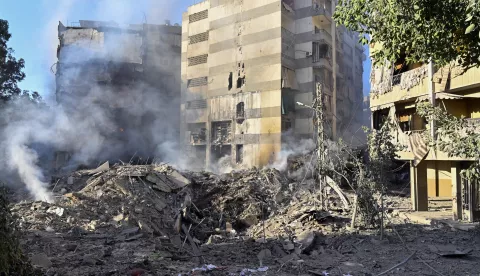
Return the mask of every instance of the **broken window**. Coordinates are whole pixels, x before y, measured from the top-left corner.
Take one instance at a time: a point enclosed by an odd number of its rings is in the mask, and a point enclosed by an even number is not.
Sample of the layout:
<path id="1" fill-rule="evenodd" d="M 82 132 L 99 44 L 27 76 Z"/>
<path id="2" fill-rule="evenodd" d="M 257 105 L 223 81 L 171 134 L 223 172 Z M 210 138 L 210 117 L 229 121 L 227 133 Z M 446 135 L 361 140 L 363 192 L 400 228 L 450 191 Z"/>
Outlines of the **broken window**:
<path id="1" fill-rule="evenodd" d="M 322 43 L 318 42 L 313 42 L 313 55 L 312 53 L 313 58 L 313 62 L 318 62 L 323 58 L 330 60 L 331 56 L 331 47 L 327 44 Z"/>
<path id="2" fill-rule="evenodd" d="M 230 72 L 228 80 L 228 90 L 231 90 L 233 86 L 233 74 L 234 73 Z"/>
<path id="3" fill-rule="evenodd" d="M 229 144 L 231 141 L 231 121 L 222 121 L 218 122 L 212 122 L 212 144 L 218 145 L 225 144 Z"/>
<path id="4" fill-rule="evenodd" d="M 245 113 L 244 102 L 241 102 L 237 104 L 236 109 L 236 115 L 237 119 L 244 119 L 245 117 Z"/>
<path id="5" fill-rule="evenodd" d="M 282 132 L 286 132 L 292 128 L 292 122 L 291 122 L 292 120 L 286 116 L 282 116 L 281 119 L 281 126 Z"/>
<path id="6" fill-rule="evenodd" d="M 245 84 L 245 76 L 243 77 L 238 77 L 237 82 L 237 88 L 240 88 L 244 86 Z"/>
<path id="7" fill-rule="evenodd" d="M 202 144 L 206 143 L 206 130 L 205 123 L 191 123 L 187 125 L 187 130 L 190 135 L 190 143 L 193 144 Z"/>
<path id="8" fill-rule="evenodd" d="M 412 114 L 409 114 L 409 112 L 405 112 L 407 113 L 402 113 L 398 115 L 398 119 L 399 125 L 402 131 L 404 132 L 412 130 Z"/>
<path id="9" fill-rule="evenodd" d="M 375 111 L 373 114 L 373 125 L 374 129 L 378 130 L 382 129 L 381 128 L 387 120 L 388 118 L 389 109 L 383 109 L 381 110 Z"/>
<path id="10" fill-rule="evenodd" d="M 236 145 L 236 163 L 239 164 L 243 163 L 243 145 L 239 144 L 240 145 Z"/>
<path id="11" fill-rule="evenodd" d="M 296 77 L 295 71 L 286 67 L 282 67 L 282 88 L 298 89 L 298 85 Z"/>
<path id="12" fill-rule="evenodd" d="M 295 104 L 294 95 L 292 91 L 290 91 L 290 93 L 287 91 L 282 91 L 281 104 L 281 113 L 282 115 L 286 115 L 290 113 L 295 111 Z"/>
<path id="13" fill-rule="evenodd" d="M 394 69 L 393 74 L 392 85 L 399 85 L 401 81 L 401 74 L 404 72 L 406 72 L 408 67 L 406 65 L 406 56 L 405 54 L 401 54 L 399 58 L 394 64 Z"/>

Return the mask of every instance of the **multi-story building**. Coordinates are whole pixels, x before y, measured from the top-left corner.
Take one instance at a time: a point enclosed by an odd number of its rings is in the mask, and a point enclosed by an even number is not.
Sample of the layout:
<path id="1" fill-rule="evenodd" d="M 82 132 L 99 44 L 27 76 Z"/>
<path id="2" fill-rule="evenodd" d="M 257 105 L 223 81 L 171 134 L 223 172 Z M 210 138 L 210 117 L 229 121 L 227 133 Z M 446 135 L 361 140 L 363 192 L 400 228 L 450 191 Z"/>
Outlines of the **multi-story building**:
<path id="1" fill-rule="evenodd" d="M 336 3 L 329 0 L 305 0 L 301 1 L 285 0 L 207 0 L 189 7 L 182 20 L 182 138 L 188 146 L 200 167 L 208 166 L 225 157 L 230 158 L 231 164 L 244 167 L 264 166 L 275 160 L 282 148 L 282 136 L 289 135 L 314 138 L 315 132 L 311 104 L 321 89 L 326 109 L 326 121 L 331 138 L 341 137 L 357 120 L 363 109 L 362 84 L 362 62 L 365 58 L 362 46 L 358 44 L 358 35 L 336 26 L 332 18 Z"/>
<path id="2" fill-rule="evenodd" d="M 64 110 L 72 115 L 92 116 L 91 122 L 98 124 L 97 128 L 106 139 L 105 146 L 115 146 L 120 148 L 123 155 L 131 157 L 135 152 L 141 156 L 153 158 L 155 148 L 162 139 L 178 140 L 179 133 L 180 103 L 180 66 L 181 28 L 178 24 L 172 25 L 168 22 L 164 25 L 138 24 L 122 25 L 112 22 L 82 20 L 67 27 L 59 21 L 58 32 L 59 44 L 57 52 L 56 77 L 56 97 L 58 104 L 63 106 Z M 168 116 L 168 120 L 160 120 L 172 122 L 170 128 L 165 128 L 152 133 L 158 123 L 157 118 Z M 67 159 L 68 153 L 57 154 L 58 167 Z M 98 158 L 120 158 L 115 154 L 121 151 L 107 153 L 106 148 L 106 155 Z M 114 123 L 107 125 L 103 122 L 107 120 Z M 161 136 L 168 132 L 170 137 Z"/>
<path id="3" fill-rule="evenodd" d="M 398 153 L 399 159 L 410 163 L 411 195 L 413 209 L 419 211 L 426 211 L 434 209 L 439 200 L 451 202 L 453 218 L 472 221 L 480 218 L 479 183 L 470 183 L 461 177 L 460 172 L 463 168 L 467 168 L 472 160 L 460 157 L 449 157 L 447 153 L 428 146 L 427 136 L 434 140 L 442 137 L 438 136 L 437 126 L 433 123 L 429 124 L 416 113 L 417 102 L 429 102 L 444 109 L 449 113 L 457 117 L 463 117 L 475 124 L 480 116 L 480 69 L 476 68 L 468 70 L 463 74 L 459 74 L 460 68 L 450 66 L 439 68 L 430 63 L 407 64 L 403 56 L 393 64 L 372 68 L 370 104 L 372 112 L 372 124 L 374 128 L 379 129 L 385 121 L 389 120 L 394 123 L 393 135 L 395 140 L 403 149 Z M 380 45 L 371 45 L 371 51 L 375 51 Z"/>

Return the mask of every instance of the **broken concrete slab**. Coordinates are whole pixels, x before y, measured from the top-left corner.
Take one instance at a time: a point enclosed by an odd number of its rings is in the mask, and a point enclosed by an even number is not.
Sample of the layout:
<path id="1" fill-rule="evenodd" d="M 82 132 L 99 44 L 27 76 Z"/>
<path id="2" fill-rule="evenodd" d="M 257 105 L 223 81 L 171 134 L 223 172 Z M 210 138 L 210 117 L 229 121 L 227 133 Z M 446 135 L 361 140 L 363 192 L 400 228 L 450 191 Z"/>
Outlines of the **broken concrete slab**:
<path id="1" fill-rule="evenodd" d="M 110 169 L 109 161 L 107 161 L 95 169 L 89 171 L 90 176 L 91 175 L 99 173 L 106 171 Z"/>
<path id="2" fill-rule="evenodd" d="M 156 185 L 152 188 L 155 188 L 163 192 L 169 193 L 173 191 L 172 190 L 170 186 L 161 179 L 158 175 L 154 173 L 151 173 L 147 175 L 146 180 L 155 184 Z"/>
<path id="3" fill-rule="evenodd" d="M 180 189 L 185 187 L 191 184 L 191 182 L 190 180 L 186 178 L 178 172 L 176 171 L 172 171 L 167 174 L 168 179 L 175 184 L 175 188 L 171 187 L 174 189 Z"/>

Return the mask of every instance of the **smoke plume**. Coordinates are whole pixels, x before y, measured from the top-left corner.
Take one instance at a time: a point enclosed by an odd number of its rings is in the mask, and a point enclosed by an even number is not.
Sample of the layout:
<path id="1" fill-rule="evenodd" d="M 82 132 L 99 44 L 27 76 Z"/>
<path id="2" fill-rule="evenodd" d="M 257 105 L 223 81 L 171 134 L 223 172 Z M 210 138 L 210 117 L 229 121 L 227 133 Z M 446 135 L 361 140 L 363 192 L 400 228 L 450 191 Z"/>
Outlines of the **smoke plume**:
<path id="1" fill-rule="evenodd" d="M 180 51 L 171 47 L 169 43 L 157 45 L 154 52 L 149 53 L 149 61 L 135 59 L 141 54 L 136 50 L 143 49 L 141 43 L 126 43 L 131 32 L 107 35 L 101 48 L 97 48 L 93 39 L 94 29 L 86 29 L 89 35 L 70 46 L 61 49 L 57 66 L 57 93 L 57 98 L 61 103 L 48 106 L 36 104 L 22 99 L 8 103 L 0 111 L 2 119 L 0 150 L 4 157 L 1 161 L 2 180 L 13 185 L 23 183 L 36 200 L 52 201 L 52 196 L 49 187 L 49 176 L 60 172 L 53 170 L 54 152 L 66 152 L 70 154 L 66 168 L 75 169 L 80 165 L 94 166 L 100 162 L 108 160 L 115 162 L 135 160 L 143 162 L 150 160 L 164 161 L 181 166 L 185 164 L 178 150 L 180 91 L 179 83 L 174 80 L 180 76 Z M 116 8 L 108 11 L 109 19 L 121 18 L 124 22 L 131 16 L 125 12 L 133 5 L 132 1 L 105 1 Z M 166 1 L 150 1 L 151 6 L 156 13 L 166 6 Z M 70 9 L 75 1 L 72 0 L 61 9 Z M 57 26 L 49 32 L 57 34 Z M 170 37 L 168 33 L 160 33 L 160 36 Z M 135 28 L 143 28 L 141 24 Z"/>

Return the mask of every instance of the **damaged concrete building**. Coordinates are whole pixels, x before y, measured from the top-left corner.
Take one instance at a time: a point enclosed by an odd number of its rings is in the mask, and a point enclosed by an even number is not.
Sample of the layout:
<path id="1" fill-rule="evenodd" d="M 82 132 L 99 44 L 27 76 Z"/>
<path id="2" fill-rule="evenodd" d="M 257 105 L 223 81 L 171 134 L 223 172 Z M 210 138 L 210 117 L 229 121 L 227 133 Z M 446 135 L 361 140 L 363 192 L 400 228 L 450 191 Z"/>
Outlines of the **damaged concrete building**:
<path id="1" fill-rule="evenodd" d="M 454 64 L 450 64 L 444 67 L 438 67 L 431 63 L 424 63 L 408 64 L 403 53 L 395 63 L 372 68 L 371 79 L 370 105 L 372 113 L 372 127 L 379 130 L 386 121 L 391 121 L 394 126 L 392 133 L 395 142 L 403 149 L 397 153 L 399 160 L 408 162 L 410 166 L 410 179 L 412 208 L 417 211 L 437 211 L 440 203 L 447 212 L 435 212 L 436 214 L 468 221 L 480 220 L 480 187 L 478 181 L 470 181 L 462 177 L 460 173 L 462 169 L 468 168 L 475 160 L 459 156 L 451 156 L 445 151 L 429 146 L 431 138 L 433 142 L 441 138 L 442 129 L 435 124 L 429 123 L 417 113 L 417 104 L 424 102 L 440 107 L 448 113 L 458 118 L 465 117 L 471 127 L 478 126 L 480 115 L 480 69 L 474 68 L 465 71 Z M 371 52 L 380 49 L 381 45 L 377 43 L 370 47 Z"/>
<path id="2" fill-rule="evenodd" d="M 222 158 L 229 158 L 232 165 L 239 167 L 265 166 L 275 160 L 282 149 L 285 135 L 293 135 L 299 138 L 314 138 L 316 132 L 312 118 L 314 113 L 309 106 L 320 92 L 326 107 L 326 124 L 331 139 L 352 135 L 346 133 L 355 124 L 360 124 L 363 111 L 362 76 L 362 61 L 366 58 L 356 33 L 347 31 L 343 26 L 336 26 L 332 19 L 337 1 L 323 0 L 209 0 L 190 6 L 182 19 L 182 72 L 181 138 L 186 144 L 195 160 L 207 168 Z"/>
<path id="3" fill-rule="evenodd" d="M 56 77 L 56 101 L 68 112 L 92 117 L 106 139 L 112 139 L 125 155 L 132 155 L 130 148 L 142 155 L 152 154 L 157 143 L 152 132 L 154 121 L 167 114 L 172 124 L 169 139 L 175 140 L 179 137 L 178 128 L 180 113 L 179 105 L 180 93 L 180 64 L 181 28 L 178 24 L 172 25 L 168 22 L 163 25 L 141 24 L 120 25 L 114 22 L 80 20 L 74 24 L 66 26 L 59 21 L 58 32 L 59 44 L 57 52 Z M 57 168 L 68 160 L 69 152 L 57 153 L 56 160 Z M 150 106 L 163 102 L 171 108 L 164 110 L 160 107 Z M 114 123 L 107 125 L 101 125 L 101 116 Z M 95 114 L 96 109 L 101 109 L 101 114 Z"/>

